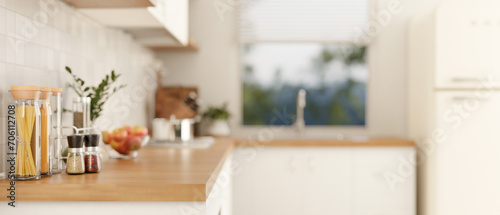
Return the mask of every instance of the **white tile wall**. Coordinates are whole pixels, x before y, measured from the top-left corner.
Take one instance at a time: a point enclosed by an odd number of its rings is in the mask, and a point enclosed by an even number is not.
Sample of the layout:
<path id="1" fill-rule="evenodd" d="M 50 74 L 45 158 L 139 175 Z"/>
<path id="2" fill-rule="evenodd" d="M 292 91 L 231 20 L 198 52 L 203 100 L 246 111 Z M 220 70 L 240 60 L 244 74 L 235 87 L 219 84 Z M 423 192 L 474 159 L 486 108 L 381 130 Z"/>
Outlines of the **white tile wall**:
<path id="1" fill-rule="evenodd" d="M 68 65 L 74 72 L 88 83 L 97 85 L 112 69 L 121 74 L 121 83 L 129 86 L 109 100 L 103 116 L 106 127 L 119 126 L 123 124 L 146 125 L 148 111 L 146 101 L 152 102 L 152 99 L 142 98 L 154 93 L 152 88 L 144 85 L 144 80 L 148 75 L 146 69 L 156 59 L 153 52 L 134 42 L 131 36 L 119 30 L 106 28 L 96 23 L 61 1 L 17 0 L 0 0 L 0 120 L 0 128 L 4 128 L 5 107 L 10 97 L 8 90 L 11 85 L 35 85 L 57 87 L 64 87 L 70 78 L 64 69 Z M 64 107 L 71 109 L 71 99 L 76 95 L 68 88 L 64 88 Z M 145 94 L 131 99 L 125 103 L 120 99 L 137 92 Z M 48 16 L 47 24 L 43 26 L 41 14 Z M 127 106 L 128 111 L 115 111 L 123 106 Z M 65 124 L 70 124 L 71 120 L 68 116 L 64 119 Z M 0 136 L 5 137 L 5 129 L 0 129 Z M 0 153 L 0 158 L 3 162 L 4 153 Z M 4 142 L 0 140 L 0 147 L 4 147 Z M 0 162 L 0 174 L 4 165 Z M 140 104 L 130 105 L 131 102 Z"/>

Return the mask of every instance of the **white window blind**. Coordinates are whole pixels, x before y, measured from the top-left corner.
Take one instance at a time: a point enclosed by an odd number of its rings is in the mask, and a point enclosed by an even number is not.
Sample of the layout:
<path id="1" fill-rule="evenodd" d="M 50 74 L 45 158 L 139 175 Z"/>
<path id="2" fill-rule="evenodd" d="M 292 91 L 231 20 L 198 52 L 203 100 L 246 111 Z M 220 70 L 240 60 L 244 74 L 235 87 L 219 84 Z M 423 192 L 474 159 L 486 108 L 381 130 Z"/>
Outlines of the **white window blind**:
<path id="1" fill-rule="evenodd" d="M 355 38 L 363 28 L 369 17 L 369 0 L 239 0 L 239 30 L 240 38 L 243 43 L 248 42 L 298 42 L 302 41 L 311 42 L 345 42 L 350 43 L 355 41 Z"/>

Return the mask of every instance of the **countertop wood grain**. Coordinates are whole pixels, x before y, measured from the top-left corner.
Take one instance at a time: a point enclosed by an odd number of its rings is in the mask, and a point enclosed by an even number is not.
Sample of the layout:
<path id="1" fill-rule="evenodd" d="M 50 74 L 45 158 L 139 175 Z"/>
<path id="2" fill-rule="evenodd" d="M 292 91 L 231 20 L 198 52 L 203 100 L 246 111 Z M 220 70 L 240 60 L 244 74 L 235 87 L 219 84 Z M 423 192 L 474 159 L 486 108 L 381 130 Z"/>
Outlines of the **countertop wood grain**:
<path id="1" fill-rule="evenodd" d="M 300 139 L 259 141 L 251 139 L 233 138 L 217 138 L 215 143 L 209 148 L 204 149 L 186 148 L 148 147 L 141 149 L 138 159 L 128 160 L 108 160 L 103 163 L 103 171 L 97 174 L 69 175 L 62 173 L 36 181 L 16 181 L 16 201 L 205 201 L 213 186 L 220 172 L 225 161 L 232 151 L 234 146 L 245 147 L 342 147 L 346 146 L 363 147 L 415 147 L 414 142 L 406 139 L 388 138 L 380 138 L 341 140 L 320 140 Z M 0 189 L 5 190 L 9 187 L 9 180 L 0 180 Z M 5 202 L 8 198 L 3 198 Z"/>

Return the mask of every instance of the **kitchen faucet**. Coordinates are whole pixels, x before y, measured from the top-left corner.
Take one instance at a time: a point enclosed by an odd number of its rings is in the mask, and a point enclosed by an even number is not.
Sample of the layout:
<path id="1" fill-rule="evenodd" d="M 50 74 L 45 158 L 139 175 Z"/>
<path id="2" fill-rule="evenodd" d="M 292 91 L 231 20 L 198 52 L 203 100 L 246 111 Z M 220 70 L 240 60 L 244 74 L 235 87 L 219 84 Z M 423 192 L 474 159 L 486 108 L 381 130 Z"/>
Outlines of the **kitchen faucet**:
<path id="1" fill-rule="evenodd" d="M 305 105 L 306 107 L 306 92 L 304 89 L 300 89 L 297 96 L 297 104 L 296 113 L 297 113 L 295 122 L 296 130 L 299 133 L 303 132 L 305 128 L 304 111 Z"/>

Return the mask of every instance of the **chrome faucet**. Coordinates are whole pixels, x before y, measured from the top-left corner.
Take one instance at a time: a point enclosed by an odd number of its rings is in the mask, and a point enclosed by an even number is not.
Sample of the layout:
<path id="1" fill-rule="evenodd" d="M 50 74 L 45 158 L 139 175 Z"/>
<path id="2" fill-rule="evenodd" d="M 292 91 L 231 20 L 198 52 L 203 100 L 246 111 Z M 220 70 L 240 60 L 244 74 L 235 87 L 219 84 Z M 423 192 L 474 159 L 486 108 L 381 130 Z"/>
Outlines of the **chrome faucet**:
<path id="1" fill-rule="evenodd" d="M 295 122 L 296 130 L 299 133 L 303 132 L 305 128 L 304 111 L 304 109 L 306 105 L 306 92 L 304 89 L 300 89 L 297 96 L 297 104 L 296 113 L 297 113 Z"/>

